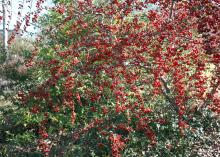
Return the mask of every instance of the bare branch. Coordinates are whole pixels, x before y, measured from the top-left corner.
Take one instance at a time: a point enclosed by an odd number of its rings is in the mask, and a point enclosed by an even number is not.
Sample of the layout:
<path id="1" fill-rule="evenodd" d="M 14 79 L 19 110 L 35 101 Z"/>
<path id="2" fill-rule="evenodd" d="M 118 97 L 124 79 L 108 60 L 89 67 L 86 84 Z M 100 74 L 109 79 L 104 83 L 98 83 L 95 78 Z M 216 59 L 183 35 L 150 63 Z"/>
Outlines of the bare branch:
<path id="1" fill-rule="evenodd" d="M 160 80 L 163 84 L 163 87 L 165 90 L 162 89 L 162 92 L 164 96 L 171 105 L 173 109 L 174 109 L 177 113 L 179 109 L 178 108 L 176 104 L 174 99 L 173 98 L 169 96 L 170 92 L 170 90 L 168 86 L 166 81 L 161 77 Z"/>
<path id="2" fill-rule="evenodd" d="M 169 18 L 171 19 L 172 17 L 173 10 L 174 4 L 174 0 L 172 0 L 170 12 Z"/>

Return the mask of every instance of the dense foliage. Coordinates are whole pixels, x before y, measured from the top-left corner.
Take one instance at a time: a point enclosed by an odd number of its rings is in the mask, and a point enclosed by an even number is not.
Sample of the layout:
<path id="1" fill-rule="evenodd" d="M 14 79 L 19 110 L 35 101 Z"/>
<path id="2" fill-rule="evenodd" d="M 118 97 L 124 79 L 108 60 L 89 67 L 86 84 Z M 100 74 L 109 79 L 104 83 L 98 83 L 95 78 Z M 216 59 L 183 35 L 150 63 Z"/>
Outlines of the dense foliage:
<path id="1" fill-rule="evenodd" d="M 22 116 L 27 118 L 26 124 L 33 134 L 29 134 L 28 139 L 37 139 L 37 149 L 45 155 L 71 156 L 75 155 L 88 156 L 154 156 L 163 154 L 165 156 L 187 156 L 193 140 L 198 138 L 198 133 L 210 129 L 219 128 L 217 117 L 220 111 L 219 83 L 220 79 L 219 28 L 220 24 L 219 15 L 219 2 L 214 0 L 194 1 L 161 0 L 135 1 L 130 0 L 122 1 L 118 0 L 106 1 L 79 0 L 79 1 L 61 0 L 55 2 L 55 6 L 40 21 L 42 29 L 42 33 L 35 44 L 35 50 L 30 55 L 26 65 L 32 74 L 32 80 L 18 94 L 18 103 L 23 112 L 29 114 Z M 207 123 L 207 118 L 215 119 L 213 123 Z"/>

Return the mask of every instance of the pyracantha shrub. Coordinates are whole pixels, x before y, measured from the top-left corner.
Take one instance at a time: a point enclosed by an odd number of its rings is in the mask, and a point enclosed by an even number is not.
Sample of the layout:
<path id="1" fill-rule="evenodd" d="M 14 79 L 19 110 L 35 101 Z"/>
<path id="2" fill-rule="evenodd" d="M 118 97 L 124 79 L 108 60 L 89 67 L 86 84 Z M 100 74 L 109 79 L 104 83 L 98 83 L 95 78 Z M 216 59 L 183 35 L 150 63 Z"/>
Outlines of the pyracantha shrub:
<path id="1" fill-rule="evenodd" d="M 83 151 L 99 155 L 112 154 L 112 156 L 118 156 L 129 147 L 134 147 L 141 138 L 145 144 L 138 149 L 145 150 L 146 145 L 156 146 L 161 127 L 170 124 L 171 117 L 176 119 L 176 123 L 179 129 L 178 137 L 185 136 L 186 132 L 192 130 L 189 121 L 195 110 L 202 110 L 207 107 L 218 115 L 220 102 L 219 95 L 220 72 L 219 35 L 220 26 L 219 15 L 219 1 L 199 0 L 189 1 L 185 0 L 179 1 L 173 0 L 124 0 L 103 1 L 82 0 L 59 3 L 50 10 L 48 15 L 43 18 L 42 23 L 46 25 L 38 39 L 38 45 L 27 65 L 34 71 L 35 85 L 27 92 L 19 92 L 19 97 L 24 107 L 29 108 L 32 113 L 43 118 L 39 123 L 39 148 L 45 155 L 49 155 L 50 151 L 64 141 L 75 144 L 82 143 Z M 60 148 L 61 153 L 66 148 Z"/>

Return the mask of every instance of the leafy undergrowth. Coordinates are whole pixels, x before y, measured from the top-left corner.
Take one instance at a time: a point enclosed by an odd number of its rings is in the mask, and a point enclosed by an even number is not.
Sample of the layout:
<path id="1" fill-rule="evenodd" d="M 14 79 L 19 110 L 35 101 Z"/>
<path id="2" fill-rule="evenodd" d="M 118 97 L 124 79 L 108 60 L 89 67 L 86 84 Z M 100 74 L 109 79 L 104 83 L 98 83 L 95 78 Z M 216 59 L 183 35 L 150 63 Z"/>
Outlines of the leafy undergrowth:
<path id="1" fill-rule="evenodd" d="M 157 136 L 157 142 L 155 145 L 151 145 L 147 139 L 140 134 L 140 136 L 131 137 L 133 140 L 127 143 L 126 148 L 122 151 L 122 156 L 130 157 L 133 156 L 137 157 L 146 156 L 150 156 L 154 157 L 159 156 L 168 157 L 172 156 L 181 157 L 192 157 L 196 156 L 207 157 L 213 157 L 218 155 L 220 147 L 220 127 L 219 118 L 217 117 L 207 110 L 204 112 L 196 111 L 188 122 L 190 127 L 187 129 L 184 136 L 180 136 L 178 126 L 176 123 L 177 119 L 174 115 L 170 118 L 166 125 L 158 125 L 152 126 Z M 16 107 L 16 105 L 1 105 L 0 110 L 1 110 L 0 119 L 0 156 L 8 157 L 13 156 L 24 157 L 22 156 L 34 157 L 43 156 L 40 151 L 36 149 L 37 145 L 38 131 L 39 131 L 38 122 L 42 118 L 33 116 L 27 109 Z M 74 129 L 64 130 L 58 134 L 52 134 L 50 140 L 54 143 L 49 156 L 86 156 L 108 156 L 108 154 L 104 155 L 102 151 L 109 152 L 108 148 L 104 146 L 94 146 L 92 141 L 96 132 L 91 131 L 90 133 L 86 134 L 78 141 L 73 141 L 72 136 Z"/>

